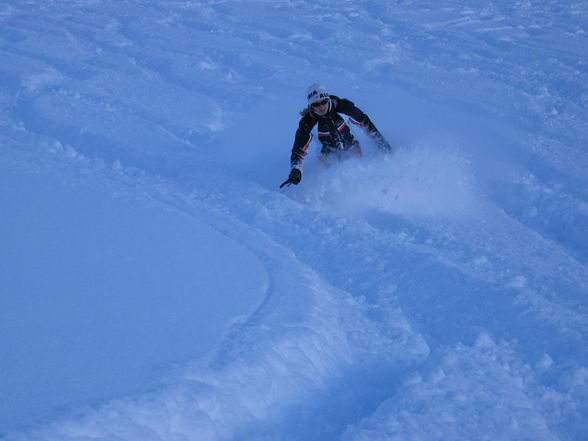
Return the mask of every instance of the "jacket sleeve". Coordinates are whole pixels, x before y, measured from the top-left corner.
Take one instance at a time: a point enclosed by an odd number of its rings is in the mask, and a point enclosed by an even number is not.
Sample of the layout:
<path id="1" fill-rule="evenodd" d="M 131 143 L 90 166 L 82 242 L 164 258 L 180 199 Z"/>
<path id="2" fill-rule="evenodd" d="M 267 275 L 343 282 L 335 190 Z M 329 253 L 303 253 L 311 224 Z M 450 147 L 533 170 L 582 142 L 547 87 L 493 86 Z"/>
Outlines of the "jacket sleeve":
<path id="1" fill-rule="evenodd" d="M 345 114 L 351 117 L 350 122 L 355 125 L 361 127 L 372 139 L 380 149 L 388 151 L 392 150 L 390 145 L 376 127 L 367 115 L 360 110 L 354 103 L 346 99 L 338 99 L 335 110 L 339 113 Z"/>
<path id="2" fill-rule="evenodd" d="M 314 118 L 305 115 L 300 121 L 299 126 L 296 132 L 294 143 L 291 156 L 291 168 L 301 168 L 302 164 L 307 153 L 307 151 L 313 138 L 311 131 L 317 122 Z"/>

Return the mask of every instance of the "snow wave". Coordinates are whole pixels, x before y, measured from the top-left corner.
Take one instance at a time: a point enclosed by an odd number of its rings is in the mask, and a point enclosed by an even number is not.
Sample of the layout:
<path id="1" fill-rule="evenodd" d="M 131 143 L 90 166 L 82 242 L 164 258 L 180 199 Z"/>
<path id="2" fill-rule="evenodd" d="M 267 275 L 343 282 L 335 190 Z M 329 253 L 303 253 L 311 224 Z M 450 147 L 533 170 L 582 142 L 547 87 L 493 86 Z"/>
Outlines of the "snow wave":
<path id="1" fill-rule="evenodd" d="M 304 178 L 305 182 L 304 188 L 293 192 L 293 198 L 298 200 L 315 209 L 347 216 L 361 216 L 372 210 L 412 217 L 460 217 L 472 215 L 477 210 L 477 200 L 475 182 L 469 161 L 457 148 L 445 148 L 441 146 L 419 145 L 412 148 L 402 148 L 392 155 L 386 155 L 368 152 L 365 158 L 351 158 L 326 168 L 317 161 L 311 164 Z"/>

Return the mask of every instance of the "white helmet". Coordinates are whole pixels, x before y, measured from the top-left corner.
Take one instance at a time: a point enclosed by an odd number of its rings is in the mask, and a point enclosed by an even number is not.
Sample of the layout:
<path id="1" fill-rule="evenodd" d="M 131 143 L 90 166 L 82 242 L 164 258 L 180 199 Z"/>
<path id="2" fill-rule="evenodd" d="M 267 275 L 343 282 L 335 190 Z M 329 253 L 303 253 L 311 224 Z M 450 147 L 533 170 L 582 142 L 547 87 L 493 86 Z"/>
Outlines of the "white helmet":
<path id="1" fill-rule="evenodd" d="M 310 105 L 317 101 L 319 101 L 325 98 L 329 98 L 329 95 L 324 84 L 316 83 L 309 86 L 306 91 L 307 95 L 308 104 Z"/>

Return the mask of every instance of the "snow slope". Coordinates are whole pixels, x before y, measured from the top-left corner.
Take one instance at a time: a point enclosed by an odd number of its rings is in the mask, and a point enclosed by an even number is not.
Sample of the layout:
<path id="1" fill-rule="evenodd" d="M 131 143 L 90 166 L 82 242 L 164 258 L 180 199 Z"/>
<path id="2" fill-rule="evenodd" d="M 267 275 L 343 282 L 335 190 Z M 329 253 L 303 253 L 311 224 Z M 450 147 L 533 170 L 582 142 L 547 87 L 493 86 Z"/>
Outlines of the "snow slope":
<path id="1" fill-rule="evenodd" d="M 270 1 L 30 1 L 0 3 L 0 389 L 0 438 L 7 440 L 583 440 L 588 432 L 588 213 L 587 92 L 588 6 L 583 2 L 540 1 Z M 392 156 L 380 155 L 360 132 L 366 155 L 324 168 L 313 153 L 307 157 L 300 186 L 276 189 L 288 174 L 289 154 L 307 84 L 324 81 L 333 93 L 356 101 L 397 149 Z"/>

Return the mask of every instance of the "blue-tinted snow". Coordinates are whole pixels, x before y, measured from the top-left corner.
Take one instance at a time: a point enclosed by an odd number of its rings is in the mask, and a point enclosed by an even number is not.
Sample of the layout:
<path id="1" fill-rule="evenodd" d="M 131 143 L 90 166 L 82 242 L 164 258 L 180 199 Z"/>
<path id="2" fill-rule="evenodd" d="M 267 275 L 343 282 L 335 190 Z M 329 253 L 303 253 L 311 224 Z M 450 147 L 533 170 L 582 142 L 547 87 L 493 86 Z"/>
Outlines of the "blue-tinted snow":
<path id="1" fill-rule="evenodd" d="M 588 432 L 588 233 L 588 66 L 588 6 L 580 1 L 295 1 L 121 1 L 17 1 L 0 5 L 0 389 L 0 435 L 9 440 L 515 440 L 582 440 Z M 366 155 L 324 168 L 311 148 L 300 186 L 276 190 L 288 173 L 290 148 L 308 83 L 324 81 L 332 93 L 349 98 L 366 111 L 398 151 L 390 157 L 380 155 L 359 132 Z"/>

